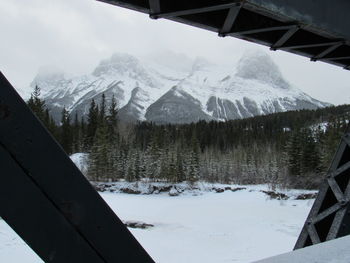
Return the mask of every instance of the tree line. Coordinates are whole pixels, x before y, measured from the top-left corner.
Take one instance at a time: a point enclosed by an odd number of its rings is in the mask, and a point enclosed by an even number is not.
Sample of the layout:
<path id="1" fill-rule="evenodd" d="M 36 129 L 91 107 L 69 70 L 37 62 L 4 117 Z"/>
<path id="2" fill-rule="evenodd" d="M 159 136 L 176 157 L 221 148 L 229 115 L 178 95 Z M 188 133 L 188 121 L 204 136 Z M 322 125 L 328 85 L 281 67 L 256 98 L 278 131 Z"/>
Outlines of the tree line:
<path id="1" fill-rule="evenodd" d="M 60 123 L 56 124 L 51 117 L 48 108 L 40 97 L 40 90 L 37 86 L 28 102 L 30 107 L 54 136 L 68 154 L 79 152 L 88 153 L 88 167 L 86 175 L 91 181 L 112 181 L 121 180 L 134 181 L 141 180 L 181 182 L 186 181 L 192 183 L 199 180 L 211 182 L 246 184 L 268 183 L 273 187 L 277 186 L 316 189 L 324 177 L 340 139 L 349 121 L 350 105 L 331 107 L 315 110 L 307 110 L 293 111 L 224 122 L 210 121 L 200 121 L 196 123 L 176 125 L 171 124 L 159 125 L 149 122 L 127 123 L 119 121 L 117 103 L 114 96 L 108 106 L 103 94 L 99 104 L 92 99 L 86 119 L 77 115 L 71 116 L 67 109 L 63 109 Z"/>

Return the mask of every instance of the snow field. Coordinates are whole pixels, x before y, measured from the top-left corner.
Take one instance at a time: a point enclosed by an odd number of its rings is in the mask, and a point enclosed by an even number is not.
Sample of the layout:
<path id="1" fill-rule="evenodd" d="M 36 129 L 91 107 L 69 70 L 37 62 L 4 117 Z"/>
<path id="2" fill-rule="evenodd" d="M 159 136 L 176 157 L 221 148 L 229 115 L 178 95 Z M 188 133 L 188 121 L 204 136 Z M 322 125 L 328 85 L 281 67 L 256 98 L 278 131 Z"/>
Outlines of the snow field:
<path id="1" fill-rule="evenodd" d="M 156 262 L 199 262 L 203 263 L 210 262 L 249 262 L 286 252 L 291 251 L 294 245 L 311 206 L 313 201 L 305 201 L 289 200 L 285 201 L 271 200 L 263 193 L 249 190 L 237 191 L 239 192 L 208 193 L 198 196 L 185 195 L 174 197 L 170 197 L 166 195 L 151 195 L 145 196 L 135 195 L 103 193 L 102 196 L 122 220 L 136 220 L 156 225 L 155 227 L 145 230 L 131 229 L 131 231 Z"/>
<path id="2" fill-rule="evenodd" d="M 291 251 L 293 247 L 312 204 L 313 200 L 272 200 L 259 190 L 268 188 L 263 186 L 251 186 L 244 190 L 234 192 L 226 191 L 224 193 L 204 192 L 196 196 L 189 193 L 174 197 L 165 194 L 151 195 L 135 195 L 116 193 L 101 193 L 101 195 L 123 221 L 140 221 L 146 223 L 153 224 L 154 228 L 142 229 L 129 229 L 157 263 L 185 262 L 198 262 L 202 263 L 211 262 L 250 262 L 286 252 Z M 4 221 L 0 219 L 0 262 L 22 262 L 33 263 L 42 262 L 7 225 Z M 301 191 L 287 192 L 292 195 Z"/>

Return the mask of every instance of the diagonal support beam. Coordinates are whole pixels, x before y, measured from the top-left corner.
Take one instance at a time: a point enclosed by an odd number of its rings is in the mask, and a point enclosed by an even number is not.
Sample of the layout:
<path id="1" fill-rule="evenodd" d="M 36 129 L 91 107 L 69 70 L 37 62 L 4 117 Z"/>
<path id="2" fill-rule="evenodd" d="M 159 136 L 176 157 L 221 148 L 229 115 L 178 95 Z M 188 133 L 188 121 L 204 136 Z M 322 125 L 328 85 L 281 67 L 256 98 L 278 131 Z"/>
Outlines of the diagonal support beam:
<path id="1" fill-rule="evenodd" d="M 340 233 L 343 226 L 348 224 L 348 220 L 345 219 L 345 216 L 347 212 L 346 206 L 348 205 L 346 204 L 344 204 L 342 209 L 338 210 L 335 215 L 332 223 L 329 230 L 328 234 L 326 238 L 326 242 L 327 241 L 343 236 L 345 236 L 344 235 Z"/>
<path id="2" fill-rule="evenodd" d="M 342 43 L 338 43 L 326 49 L 322 52 L 315 56 L 310 59 L 311 61 L 315 61 L 319 60 L 323 58 L 327 55 L 334 51 L 346 43 L 344 42 Z"/>
<path id="3" fill-rule="evenodd" d="M 313 243 L 313 244 L 317 244 L 321 242 L 320 237 L 319 239 L 318 233 L 314 225 L 312 224 L 310 224 L 307 228 L 307 232 L 308 232 L 311 239 Z"/>
<path id="4" fill-rule="evenodd" d="M 75 233 L 74 227 L 57 209 L 54 205 L 37 186 L 5 149 L 0 145 L 1 180 L 0 189 L 0 215 L 17 234 L 22 237 L 44 262 L 51 262 L 56 263 L 65 262 L 69 263 L 78 262 L 83 262 L 106 263 L 105 259 L 95 250 L 94 246 L 90 243 L 82 236 Z"/>
<path id="5" fill-rule="evenodd" d="M 274 45 L 272 45 L 270 49 L 274 51 L 275 51 L 285 44 L 300 28 L 300 26 L 295 25 L 295 26 L 289 29 Z"/>
<path id="6" fill-rule="evenodd" d="M 0 165 L 2 169 L 0 173 L 0 215 L 28 244 L 46 262 L 61 263 L 59 262 L 72 263 L 81 262 L 102 263 L 127 262 L 154 262 L 151 258 L 112 210 L 91 185 L 41 123 L 34 115 L 4 76 L 0 72 Z M 17 197 L 12 194 L 7 197 L 8 190 L 3 188 L 24 190 Z M 38 215 L 42 216 L 38 222 L 32 222 Z M 19 202 L 25 203 L 25 210 L 18 212 L 24 206 Z M 37 233 L 33 233 L 34 229 L 40 229 Z M 40 212 L 36 213 L 39 208 Z"/>
<path id="7" fill-rule="evenodd" d="M 350 159 L 348 162 L 338 168 L 337 169 L 335 172 L 335 174 L 336 176 L 340 174 L 349 169 L 350 169 Z"/>
<path id="8" fill-rule="evenodd" d="M 312 223 L 314 224 L 322 220 L 328 216 L 336 212 L 342 208 L 341 204 L 339 203 L 336 204 L 322 212 L 312 219 Z"/>
<path id="9" fill-rule="evenodd" d="M 239 2 L 235 6 L 231 7 L 226 18 L 223 26 L 219 32 L 219 36 L 222 37 L 224 37 L 229 34 L 238 16 L 242 6 Z"/>
<path id="10" fill-rule="evenodd" d="M 190 15 L 194 14 L 210 12 L 220 10 L 228 9 L 235 6 L 243 1 L 241 0 L 236 0 L 229 3 L 209 6 L 196 8 L 190 9 L 180 10 L 162 13 L 151 13 L 150 16 L 153 19 L 164 18 L 168 18 L 182 16 Z"/>
<path id="11" fill-rule="evenodd" d="M 344 135 L 342 139 L 346 142 L 349 147 L 350 147 L 350 138 L 349 134 L 345 134 L 347 135 Z"/>
<path id="12" fill-rule="evenodd" d="M 328 178 L 327 180 L 329 185 L 335 196 L 338 201 L 339 202 L 343 202 L 345 199 L 344 193 L 341 190 L 339 186 L 335 180 L 334 178 Z"/>

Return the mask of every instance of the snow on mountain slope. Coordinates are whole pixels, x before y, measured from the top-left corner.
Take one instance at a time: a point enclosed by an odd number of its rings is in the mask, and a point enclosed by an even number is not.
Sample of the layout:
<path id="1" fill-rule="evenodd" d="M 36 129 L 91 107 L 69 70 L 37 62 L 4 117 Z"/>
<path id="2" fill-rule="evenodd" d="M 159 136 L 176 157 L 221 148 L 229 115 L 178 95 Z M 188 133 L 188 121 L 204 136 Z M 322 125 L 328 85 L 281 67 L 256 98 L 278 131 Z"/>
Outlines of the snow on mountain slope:
<path id="1" fill-rule="evenodd" d="M 92 74 L 77 77 L 69 79 L 65 79 L 64 75 L 50 74 L 44 79 L 40 73 L 34 80 L 31 85 L 38 85 L 41 87 L 43 96 L 52 110 L 53 113 L 57 120 L 61 110 L 64 106 L 73 113 L 78 112 L 79 116 L 87 113 L 91 99 L 100 100 L 103 92 L 108 99 L 114 94 L 118 102 L 120 108 L 128 105 L 131 109 L 135 108 L 135 111 L 138 115 L 134 119 L 143 119 L 145 109 L 162 95 L 166 92 L 167 87 L 172 86 L 178 82 L 178 77 L 160 74 L 155 69 L 146 69 L 139 60 L 132 56 L 125 54 L 114 54 L 110 59 L 102 61 L 95 69 Z"/>
<path id="2" fill-rule="evenodd" d="M 119 103 L 120 113 L 120 118 L 131 121 L 140 120 L 146 120 L 158 122 L 186 123 L 202 119 L 207 120 L 224 120 L 242 118 L 258 115 L 297 109 L 313 109 L 330 105 L 314 99 L 291 85 L 284 79 L 277 66 L 267 54 L 260 51 L 258 52 L 251 52 L 243 56 L 236 67 L 225 67 L 214 64 L 202 58 L 198 58 L 193 61 L 182 55 L 172 53 L 159 56 L 152 60 L 150 57 L 140 59 L 130 55 L 118 53 L 100 63 L 91 74 L 70 78 L 65 77 L 63 73 L 57 72 L 39 73 L 31 85 L 39 85 L 54 117 L 58 120 L 61 111 L 64 106 L 74 114 L 85 115 L 92 99 L 100 101 L 104 92 L 108 100 L 114 95 Z M 182 106 L 186 105 L 185 110 Z"/>

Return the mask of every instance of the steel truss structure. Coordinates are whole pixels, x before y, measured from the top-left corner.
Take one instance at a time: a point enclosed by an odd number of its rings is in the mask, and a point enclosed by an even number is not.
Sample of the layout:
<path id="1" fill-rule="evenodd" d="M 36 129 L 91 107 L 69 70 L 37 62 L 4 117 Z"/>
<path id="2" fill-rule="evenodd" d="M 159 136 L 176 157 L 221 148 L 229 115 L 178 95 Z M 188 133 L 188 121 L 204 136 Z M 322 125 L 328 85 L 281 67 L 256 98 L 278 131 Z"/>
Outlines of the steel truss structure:
<path id="1" fill-rule="evenodd" d="M 127 8 L 148 14 L 151 18 L 156 19 L 164 18 L 194 26 L 217 33 L 220 37 L 231 36 L 268 46 L 273 50 L 282 50 L 308 57 L 313 61 L 321 61 L 340 66 L 346 69 L 350 69 L 350 20 L 347 13 L 350 9 L 350 1 L 336 0 L 331 1 L 323 0 L 314 1 L 296 0 L 205 0 L 198 1 L 194 0 L 97 0 L 99 1 Z"/>
<path id="2" fill-rule="evenodd" d="M 4 76 L 0 72 L 0 164 L 1 168 L 0 201 L 0 215 L 45 262 L 64 263 L 86 262 L 99 263 L 134 262 L 154 262 L 147 253 L 76 167 L 58 144 L 29 109 Z M 313 61 L 322 61 L 350 69 L 350 20 L 348 16 L 350 2 L 343 0 L 326 1 L 284 0 L 175 0 L 98 0 L 149 14 L 152 19 L 165 18 L 216 32 L 221 36 L 232 36 L 269 46 L 273 50 L 279 49 L 309 57 Z M 327 177 L 312 208 L 295 248 L 300 248 L 350 234 L 350 130 L 348 129 L 335 156 Z"/>
<path id="3" fill-rule="evenodd" d="M 350 234 L 350 125 L 342 139 L 342 140 L 333 160 L 326 178 L 320 190 L 304 226 L 295 246 L 295 249 L 301 248 L 340 237 Z"/>
<path id="4" fill-rule="evenodd" d="M 0 164 L 1 168 L 0 179 L 0 215 L 8 224 L 45 262 L 62 263 L 92 262 L 97 263 L 138 262 L 154 262 L 120 220 L 90 184 L 42 124 L 34 115 L 3 75 L 0 72 Z"/>

